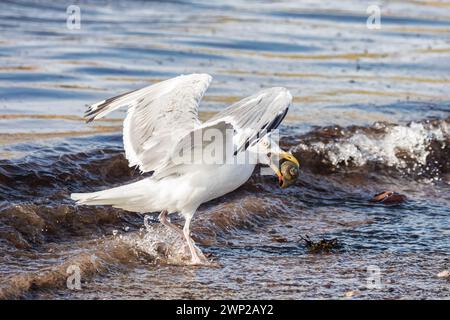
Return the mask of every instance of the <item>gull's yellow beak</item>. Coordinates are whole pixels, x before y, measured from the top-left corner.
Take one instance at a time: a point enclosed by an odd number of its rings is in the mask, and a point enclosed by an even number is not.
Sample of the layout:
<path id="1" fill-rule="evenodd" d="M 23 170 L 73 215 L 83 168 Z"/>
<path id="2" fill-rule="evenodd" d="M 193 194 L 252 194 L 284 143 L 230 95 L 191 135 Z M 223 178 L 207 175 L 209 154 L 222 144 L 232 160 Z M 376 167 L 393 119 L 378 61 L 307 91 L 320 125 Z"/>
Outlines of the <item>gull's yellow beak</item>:
<path id="1" fill-rule="evenodd" d="M 270 165 L 270 166 L 274 172 L 275 172 L 278 177 L 279 185 L 282 186 L 283 184 L 283 176 L 278 165 L 283 161 L 280 160 L 287 160 L 293 163 L 298 167 L 299 167 L 299 162 L 291 153 L 283 151 L 278 154 L 278 160 L 277 164 L 273 163 L 273 161 Z"/>
<path id="2" fill-rule="evenodd" d="M 290 161 L 297 165 L 298 167 L 300 166 L 298 161 L 291 153 L 283 151 L 283 152 L 280 153 L 280 160 L 283 159 Z"/>

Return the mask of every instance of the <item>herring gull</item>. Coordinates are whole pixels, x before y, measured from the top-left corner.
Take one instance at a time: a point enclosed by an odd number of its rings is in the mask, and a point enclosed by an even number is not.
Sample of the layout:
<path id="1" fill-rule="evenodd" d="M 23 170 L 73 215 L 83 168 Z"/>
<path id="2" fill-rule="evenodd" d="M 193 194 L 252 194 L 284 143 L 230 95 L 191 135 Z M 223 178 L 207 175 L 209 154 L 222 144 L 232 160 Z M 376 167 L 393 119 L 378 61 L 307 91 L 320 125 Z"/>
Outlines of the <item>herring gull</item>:
<path id="1" fill-rule="evenodd" d="M 277 175 L 281 185 L 283 178 L 277 162 L 281 159 L 289 160 L 298 166 L 298 162 L 292 154 L 281 149 L 272 137 L 272 133 L 280 124 L 284 118 L 292 101 L 292 96 L 286 88 L 278 87 L 266 89 L 233 104 L 202 124 L 198 117 L 198 105 L 213 78 L 207 74 L 192 74 L 180 76 L 110 98 L 89 106 L 85 116 L 88 122 L 98 119 L 121 107 L 128 107 L 123 127 L 123 141 L 126 157 L 130 166 L 137 166 L 142 173 L 152 172 L 152 175 L 135 182 L 102 191 L 90 193 L 71 193 L 72 199 L 83 205 L 108 205 L 134 212 L 160 212 L 159 219 L 161 223 L 180 234 L 185 240 L 190 252 L 191 264 L 208 264 L 208 260 L 195 245 L 190 235 L 190 223 L 197 209 L 201 204 L 229 193 L 244 184 L 251 176 L 257 163 L 270 166 Z M 186 219 L 183 229 L 170 222 L 167 216 L 172 213 L 179 213 Z"/>

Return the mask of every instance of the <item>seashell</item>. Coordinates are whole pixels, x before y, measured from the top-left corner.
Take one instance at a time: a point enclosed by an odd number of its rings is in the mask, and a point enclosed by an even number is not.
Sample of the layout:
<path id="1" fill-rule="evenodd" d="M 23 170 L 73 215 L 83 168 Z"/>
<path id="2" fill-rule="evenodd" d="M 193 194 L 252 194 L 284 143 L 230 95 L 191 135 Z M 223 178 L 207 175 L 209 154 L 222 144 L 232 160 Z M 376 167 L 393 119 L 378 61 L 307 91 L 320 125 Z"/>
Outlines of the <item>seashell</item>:
<path id="1" fill-rule="evenodd" d="M 279 186 L 282 188 L 286 188 L 291 185 L 295 182 L 299 175 L 299 170 L 298 166 L 294 163 L 290 161 L 287 160 L 282 163 L 280 167 L 280 171 L 282 176 L 282 184 Z"/>

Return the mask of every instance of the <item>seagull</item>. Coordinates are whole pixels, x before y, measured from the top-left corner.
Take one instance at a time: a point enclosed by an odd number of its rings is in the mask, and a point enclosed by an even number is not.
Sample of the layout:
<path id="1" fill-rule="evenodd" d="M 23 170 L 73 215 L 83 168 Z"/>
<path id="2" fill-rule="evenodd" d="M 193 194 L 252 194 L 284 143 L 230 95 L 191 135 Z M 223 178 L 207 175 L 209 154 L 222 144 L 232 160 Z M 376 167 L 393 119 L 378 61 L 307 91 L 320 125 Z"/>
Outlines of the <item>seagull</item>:
<path id="1" fill-rule="evenodd" d="M 284 179 L 277 163 L 283 159 L 293 162 L 298 167 L 299 163 L 291 153 L 282 150 L 271 135 L 285 117 L 292 102 L 292 97 L 287 89 L 280 87 L 266 89 L 233 104 L 203 123 L 199 120 L 198 113 L 199 103 L 213 78 L 207 74 L 183 75 L 107 99 L 89 106 L 85 114 L 86 121 L 90 122 L 99 119 L 120 108 L 127 108 L 127 112 L 123 125 L 123 140 L 125 155 L 130 167 L 138 167 L 141 172 L 152 174 L 134 182 L 106 190 L 90 193 L 72 193 L 71 198 L 81 205 L 109 205 L 129 211 L 143 213 L 160 212 L 159 217 L 160 222 L 180 235 L 190 251 L 190 265 L 206 265 L 210 262 L 197 247 L 190 235 L 190 223 L 197 209 L 201 204 L 229 193 L 241 186 L 250 178 L 257 164 L 267 165 L 276 173 L 281 187 Z M 183 229 L 169 221 L 168 214 L 177 213 L 184 217 L 185 223 Z M 210 144 L 215 145 L 212 152 Z"/>

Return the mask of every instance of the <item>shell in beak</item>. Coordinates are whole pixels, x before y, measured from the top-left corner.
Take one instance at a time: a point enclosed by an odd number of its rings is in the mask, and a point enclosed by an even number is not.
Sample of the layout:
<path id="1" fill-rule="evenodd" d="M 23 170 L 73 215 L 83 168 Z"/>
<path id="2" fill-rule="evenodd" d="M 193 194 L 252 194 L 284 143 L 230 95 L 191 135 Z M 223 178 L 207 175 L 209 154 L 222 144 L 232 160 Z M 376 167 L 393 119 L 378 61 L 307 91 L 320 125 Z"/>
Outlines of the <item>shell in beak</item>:
<path id="1" fill-rule="evenodd" d="M 299 175 L 299 163 L 297 159 L 289 152 L 282 151 L 278 153 L 270 156 L 271 160 L 269 165 L 276 174 L 278 178 L 278 183 L 281 188 L 286 188 L 294 183 Z M 275 157 L 276 161 L 273 161 Z"/>
<path id="2" fill-rule="evenodd" d="M 272 167 L 278 177 L 278 181 L 281 188 L 286 188 L 291 185 L 295 182 L 299 175 L 299 162 L 291 153 L 282 151 L 279 155 L 279 161 L 280 167 L 274 166 Z"/>
<path id="3" fill-rule="evenodd" d="M 299 175 L 299 166 L 295 163 L 289 160 L 284 160 L 286 161 L 283 161 L 280 167 L 281 176 L 280 187 L 284 189 L 291 185 L 295 182 Z"/>

